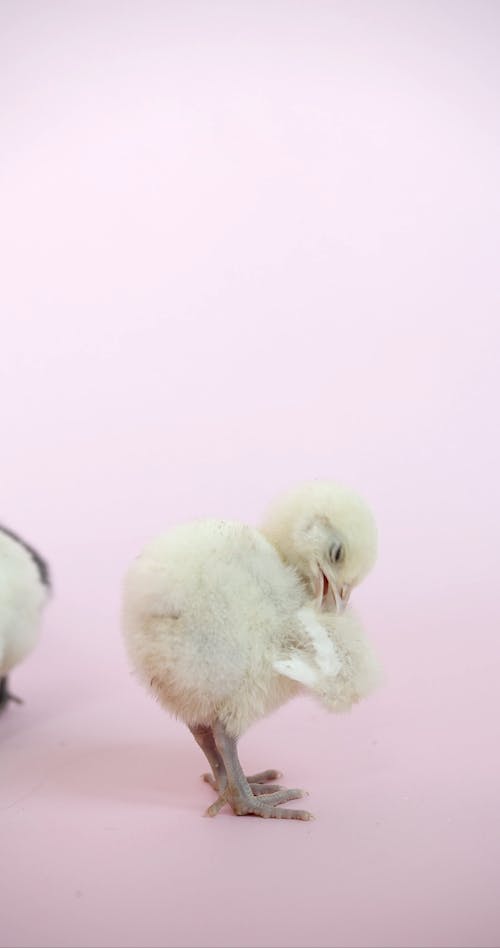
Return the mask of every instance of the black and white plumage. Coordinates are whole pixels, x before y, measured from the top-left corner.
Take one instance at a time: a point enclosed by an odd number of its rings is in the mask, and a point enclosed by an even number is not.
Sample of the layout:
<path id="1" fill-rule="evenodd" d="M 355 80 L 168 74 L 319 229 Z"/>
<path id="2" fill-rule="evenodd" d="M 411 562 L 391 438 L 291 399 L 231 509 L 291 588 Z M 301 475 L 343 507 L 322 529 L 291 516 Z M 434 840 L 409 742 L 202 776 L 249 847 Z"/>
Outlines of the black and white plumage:
<path id="1" fill-rule="evenodd" d="M 377 680 L 377 665 L 359 622 L 347 603 L 351 592 L 372 567 L 376 557 L 377 536 L 373 516 L 364 502 L 352 491 L 331 483 L 310 483 L 290 493 L 271 509 L 260 531 L 241 523 L 207 520 L 179 526 L 150 543 L 128 571 L 124 593 L 124 627 L 127 649 L 138 675 L 163 706 L 187 724 L 211 764 L 212 774 L 205 777 L 220 794 L 209 812 L 212 816 L 227 802 L 236 814 L 309 819 L 307 811 L 286 809 L 276 805 L 303 796 L 301 791 L 267 785 L 280 775 L 274 770 L 246 778 L 239 763 L 235 743 L 248 726 L 304 690 L 317 696 L 329 710 L 346 710 L 372 690 Z"/>
<path id="2" fill-rule="evenodd" d="M 10 700 L 20 701 L 9 693 L 8 677 L 12 669 L 24 659 L 36 645 L 42 610 L 47 600 L 50 589 L 50 575 L 47 563 L 33 547 L 8 528 L 0 525 L 0 710 L 4 708 Z"/>

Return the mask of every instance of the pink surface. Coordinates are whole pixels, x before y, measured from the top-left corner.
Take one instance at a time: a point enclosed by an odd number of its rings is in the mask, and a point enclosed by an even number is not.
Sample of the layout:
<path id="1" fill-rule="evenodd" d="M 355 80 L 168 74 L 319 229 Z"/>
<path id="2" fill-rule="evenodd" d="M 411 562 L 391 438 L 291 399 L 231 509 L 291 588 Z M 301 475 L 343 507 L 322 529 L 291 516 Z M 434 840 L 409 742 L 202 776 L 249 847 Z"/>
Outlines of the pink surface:
<path id="1" fill-rule="evenodd" d="M 313 948 L 336 946 L 498 946 L 500 939 L 498 900 L 499 827 L 499 431 L 499 6 L 485 2 L 64 3 L 3 1 L 0 11 L 2 346 L 0 390 L 2 445 L 0 517 L 40 546 L 54 566 L 55 597 L 46 614 L 42 644 L 11 681 L 27 705 L 11 708 L 0 724 L 0 945 L 5 946 Z M 289 786 L 305 786 L 316 820 L 307 824 L 201 816 L 213 794 L 199 779 L 204 759 L 185 728 L 164 715 L 135 684 L 126 667 L 119 630 L 120 576 L 147 537 L 175 522 L 204 514 L 256 520 L 276 492 L 307 477 L 347 480 L 370 499 L 380 524 L 381 561 L 356 598 L 387 671 L 381 692 L 346 717 L 330 717 L 311 701 L 296 702 L 253 728 L 240 743 L 247 769 L 278 766 Z"/>

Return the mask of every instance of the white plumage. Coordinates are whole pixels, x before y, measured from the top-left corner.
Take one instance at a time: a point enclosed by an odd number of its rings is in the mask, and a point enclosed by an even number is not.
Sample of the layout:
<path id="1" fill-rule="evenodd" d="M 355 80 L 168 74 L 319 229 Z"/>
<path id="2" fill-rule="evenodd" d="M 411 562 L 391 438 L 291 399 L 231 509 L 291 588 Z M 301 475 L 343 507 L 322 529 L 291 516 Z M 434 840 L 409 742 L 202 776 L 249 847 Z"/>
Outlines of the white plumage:
<path id="1" fill-rule="evenodd" d="M 358 496 L 334 484 L 309 484 L 289 494 L 272 509 L 261 531 L 240 523 L 209 520 L 179 526 L 150 543 L 130 568 L 124 584 L 124 632 L 129 655 L 141 679 L 165 708 L 185 721 L 209 759 L 214 775 L 206 779 L 219 791 L 219 799 L 209 812 L 215 813 L 227 801 L 236 813 L 309 818 L 305 811 L 283 809 L 275 804 L 300 796 L 301 792 L 265 786 L 277 775 L 271 772 L 245 779 L 236 756 L 236 741 L 249 725 L 305 689 L 315 695 L 331 710 L 344 710 L 370 692 L 377 680 L 376 664 L 358 620 L 346 605 L 350 591 L 373 565 L 376 553 L 376 531 L 372 515 Z"/>
<path id="2" fill-rule="evenodd" d="M 29 654 L 37 642 L 41 613 L 48 596 L 49 583 L 47 566 L 38 554 L 18 537 L 4 528 L 0 528 L 0 707 L 4 707 L 12 696 L 7 691 L 7 677 L 13 668 Z"/>

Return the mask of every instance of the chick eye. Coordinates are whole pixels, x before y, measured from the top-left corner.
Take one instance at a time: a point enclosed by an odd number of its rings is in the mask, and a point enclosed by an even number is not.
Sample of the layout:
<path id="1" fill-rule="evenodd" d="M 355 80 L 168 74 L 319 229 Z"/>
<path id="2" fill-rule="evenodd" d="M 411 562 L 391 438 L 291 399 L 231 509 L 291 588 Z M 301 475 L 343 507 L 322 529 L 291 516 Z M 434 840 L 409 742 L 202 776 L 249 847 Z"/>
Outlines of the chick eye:
<path id="1" fill-rule="evenodd" d="M 344 555 L 344 548 L 342 544 L 334 541 L 330 548 L 330 558 L 332 562 L 339 563 L 343 559 Z"/>

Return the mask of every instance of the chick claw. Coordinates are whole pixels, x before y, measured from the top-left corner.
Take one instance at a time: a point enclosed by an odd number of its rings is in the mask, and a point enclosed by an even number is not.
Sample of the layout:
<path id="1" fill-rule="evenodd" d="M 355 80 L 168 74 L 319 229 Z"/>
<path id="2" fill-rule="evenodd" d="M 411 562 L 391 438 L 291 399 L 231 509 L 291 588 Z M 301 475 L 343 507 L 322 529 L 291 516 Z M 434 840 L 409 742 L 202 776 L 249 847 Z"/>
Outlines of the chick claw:
<path id="1" fill-rule="evenodd" d="M 284 789 L 281 785 L 272 782 L 278 780 L 284 775 L 280 771 L 271 769 L 245 777 L 255 795 L 261 795 L 267 793 L 275 792 Z M 224 777 L 224 784 L 222 787 L 215 779 L 212 773 L 204 773 L 201 778 L 212 787 L 216 792 L 220 792 L 225 789 L 226 781 Z"/>
<path id="2" fill-rule="evenodd" d="M 312 815 L 308 811 L 288 809 L 278 806 L 278 804 L 305 797 L 306 793 L 299 789 L 280 789 L 271 793 L 267 787 L 264 793 L 257 796 L 250 786 L 251 792 L 244 794 L 238 791 L 232 792 L 227 788 L 223 791 L 215 802 L 206 810 L 206 816 L 216 816 L 226 803 L 230 805 L 237 816 L 250 815 L 259 816 L 263 818 L 294 819 L 306 821 L 313 819 Z"/>

